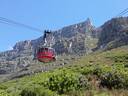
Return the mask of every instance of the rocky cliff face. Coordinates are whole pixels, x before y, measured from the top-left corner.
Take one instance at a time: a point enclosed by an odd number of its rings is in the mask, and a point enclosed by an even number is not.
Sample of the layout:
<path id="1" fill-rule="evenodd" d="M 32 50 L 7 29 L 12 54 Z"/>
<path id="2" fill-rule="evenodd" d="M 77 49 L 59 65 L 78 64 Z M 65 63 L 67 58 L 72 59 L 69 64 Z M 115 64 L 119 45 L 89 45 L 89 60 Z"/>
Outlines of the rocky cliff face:
<path id="1" fill-rule="evenodd" d="M 98 46 L 101 48 L 106 49 L 110 49 L 118 47 L 123 45 L 127 45 L 128 43 L 128 29 L 127 31 L 128 27 L 128 17 L 122 17 L 118 18 L 114 18 L 109 21 L 108 21 L 103 25 L 99 28 L 101 29 L 100 32 L 102 34 L 100 34 Z"/>
<path id="2" fill-rule="evenodd" d="M 61 55 L 64 54 L 80 55 L 85 54 L 91 52 L 92 46 L 91 48 L 88 44 L 87 45 L 88 41 L 93 41 L 93 37 L 95 37 L 95 33 L 93 33 L 93 32 L 95 28 L 91 23 L 90 19 L 88 19 L 84 22 L 81 22 L 81 23 L 68 26 L 61 29 L 53 32 L 55 37 L 55 45 L 52 47 L 55 48 L 57 54 Z M 38 46 L 39 45 L 43 42 L 43 37 L 41 37 L 35 40 L 29 40 L 23 41 L 16 43 L 12 50 L 0 53 L 0 74 L 5 74 L 10 73 L 17 72 L 27 67 L 28 66 L 32 66 L 34 64 L 33 57 L 34 51 Z"/>
<path id="3" fill-rule="evenodd" d="M 71 54 L 77 54 L 79 55 L 83 53 L 87 53 L 87 50 L 90 48 L 85 44 L 86 40 L 84 39 L 89 38 L 93 38 L 92 34 L 93 35 L 94 26 L 91 23 L 90 19 L 85 20 L 87 21 L 77 24 L 62 28 L 63 29 L 53 32 L 55 33 L 54 35 L 56 38 L 56 42 L 54 46 L 53 46 L 58 54 L 64 54 L 62 53 Z"/>

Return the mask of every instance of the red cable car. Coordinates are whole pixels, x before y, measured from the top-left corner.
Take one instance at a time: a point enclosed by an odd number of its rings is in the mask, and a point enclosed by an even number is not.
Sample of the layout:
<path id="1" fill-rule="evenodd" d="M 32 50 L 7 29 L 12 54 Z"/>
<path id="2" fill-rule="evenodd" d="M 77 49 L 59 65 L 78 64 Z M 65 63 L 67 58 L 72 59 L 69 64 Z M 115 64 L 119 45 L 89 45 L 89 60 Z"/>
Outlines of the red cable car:
<path id="1" fill-rule="evenodd" d="M 55 52 L 53 48 L 45 47 L 41 48 L 40 48 L 37 53 L 37 59 L 41 62 L 48 63 L 46 62 L 51 62 L 56 60 L 55 56 Z"/>
<path id="2" fill-rule="evenodd" d="M 41 46 L 37 48 L 38 50 L 36 52 L 36 57 L 38 60 L 38 61 L 46 63 L 49 62 L 55 61 L 56 59 L 55 51 L 52 47 L 52 46 L 54 43 L 54 39 L 53 35 L 51 31 L 44 31 L 43 44 L 39 45 Z"/>

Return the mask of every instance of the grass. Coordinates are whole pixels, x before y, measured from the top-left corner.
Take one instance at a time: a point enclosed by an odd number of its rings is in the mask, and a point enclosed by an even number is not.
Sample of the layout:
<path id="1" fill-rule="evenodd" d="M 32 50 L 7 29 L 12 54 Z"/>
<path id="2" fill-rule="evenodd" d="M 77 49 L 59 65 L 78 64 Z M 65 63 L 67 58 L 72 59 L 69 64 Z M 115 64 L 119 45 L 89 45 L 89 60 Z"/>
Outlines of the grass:
<path id="1" fill-rule="evenodd" d="M 48 72 L 38 73 L 37 73 L 33 75 L 27 76 L 13 80 L 8 81 L 6 82 L 0 83 L 0 90 L 0 96 L 21 96 L 20 94 L 22 93 L 22 96 L 123 96 L 127 96 L 128 92 L 128 46 L 124 46 L 119 48 L 113 49 L 109 51 L 103 52 L 97 52 L 87 55 L 89 56 L 84 56 L 80 59 L 73 61 L 70 62 L 71 64 L 64 66 L 66 67 L 56 69 Z M 28 94 L 32 93 L 37 95 L 24 95 L 24 93 Z M 62 94 L 61 92 L 63 90 Z M 3 95 L 1 95 L 1 94 L 5 94 Z M 52 82 L 51 80 L 52 77 Z M 71 82 L 73 81 L 74 83 Z M 63 85 L 65 86 L 60 86 Z M 61 91 L 57 91 L 60 90 L 61 90 Z"/>

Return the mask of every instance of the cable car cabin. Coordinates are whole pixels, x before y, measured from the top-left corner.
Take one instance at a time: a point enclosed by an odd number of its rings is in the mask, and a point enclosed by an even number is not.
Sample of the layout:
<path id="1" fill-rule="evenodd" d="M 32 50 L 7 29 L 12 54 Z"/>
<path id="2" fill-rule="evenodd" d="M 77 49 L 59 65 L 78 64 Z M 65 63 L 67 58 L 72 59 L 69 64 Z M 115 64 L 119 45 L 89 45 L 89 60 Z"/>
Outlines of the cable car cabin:
<path id="1" fill-rule="evenodd" d="M 44 48 L 40 48 L 37 53 L 37 59 L 41 62 L 47 63 L 48 62 L 55 61 L 56 60 L 55 56 L 55 52 L 53 48 L 43 47 Z"/>

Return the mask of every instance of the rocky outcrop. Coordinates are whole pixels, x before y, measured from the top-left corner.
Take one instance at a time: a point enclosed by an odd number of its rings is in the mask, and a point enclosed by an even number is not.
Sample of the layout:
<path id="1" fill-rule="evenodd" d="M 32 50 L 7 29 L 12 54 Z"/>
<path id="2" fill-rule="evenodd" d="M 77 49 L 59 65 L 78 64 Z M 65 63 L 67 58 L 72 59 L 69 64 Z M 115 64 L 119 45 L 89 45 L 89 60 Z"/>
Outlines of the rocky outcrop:
<path id="1" fill-rule="evenodd" d="M 54 36 L 56 37 L 56 42 L 54 46 L 53 46 L 58 54 L 64 54 L 62 53 L 71 54 L 75 54 L 80 55 L 78 54 L 86 53 L 87 50 L 85 49 L 89 46 L 85 46 L 85 38 L 87 38 L 89 36 L 93 38 L 93 36 L 94 32 L 93 34 L 94 27 L 91 23 L 90 19 L 85 20 L 87 21 L 77 24 L 62 28 L 63 29 L 54 32 Z"/>
<path id="2" fill-rule="evenodd" d="M 23 41 L 16 43 L 14 47 L 12 48 L 15 50 L 20 51 L 30 49 L 31 51 L 32 47 L 32 43 L 31 40 L 27 40 Z"/>
<path id="3" fill-rule="evenodd" d="M 99 42 L 98 44 L 99 48 L 106 49 L 110 49 L 118 47 L 123 45 L 127 45 L 128 43 L 128 30 L 125 29 L 128 29 L 128 17 L 121 17 L 119 18 L 114 18 L 108 21 L 102 26 L 99 28 L 101 28 L 100 33 L 101 33 L 99 38 Z"/>

